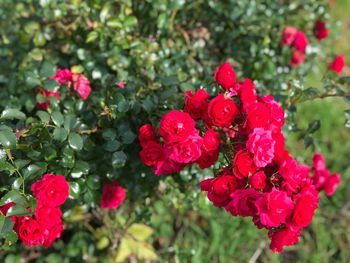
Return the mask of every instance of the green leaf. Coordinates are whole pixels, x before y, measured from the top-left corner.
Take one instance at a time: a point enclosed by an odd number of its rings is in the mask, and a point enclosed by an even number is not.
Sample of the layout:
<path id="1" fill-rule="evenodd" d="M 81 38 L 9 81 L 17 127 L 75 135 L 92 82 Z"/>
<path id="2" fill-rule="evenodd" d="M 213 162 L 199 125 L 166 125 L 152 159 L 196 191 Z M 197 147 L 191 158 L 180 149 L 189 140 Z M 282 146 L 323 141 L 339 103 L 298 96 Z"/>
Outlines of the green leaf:
<path id="1" fill-rule="evenodd" d="M 114 152 L 119 149 L 120 145 L 121 145 L 119 141 L 115 140 L 110 140 L 112 141 L 107 141 L 103 146 L 103 147 L 106 151 L 113 152 Z"/>
<path id="2" fill-rule="evenodd" d="M 138 22 L 136 17 L 134 16 L 128 16 L 124 22 L 124 26 L 127 27 L 131 27 L 137 24 Z"/>
<path id="3" fill-rule="evenodd" d="M 123 167 L 125 165 L 127 158 L 126 154 L 122 151 L 118 151 L 114 153 L 112 157 L 112 166 L 115 168 Z"/>
<path id="4" fill-rule="evenodd" d="M 0 160 L 0 171 L 6 171 L 10 173 L 11 176 L 16 170 L 16 168 L 11 164 L 4 160 Z"/>
<path id="5" fill-rule="evenodd" d="M 54 75 L 55 75 L 56 69 L 56 68 L 51 62 L 47 61 L 44 61 L 42 65 L 40 71 L 40 76 L 44 78 L 48 78 Z"/>
<path id="6" fill-rule="evenodd" d="M 69 192 L 71 197 L 75 199 L 79 198 L 80 196 L 80 185 L 76 182 L 70 182 L 69 185 L 70 185 Z"/>
<path id="7" fill-rule="evenodd" d="M 4 148 L 13 149 L 16 147 L 16 138 L 15 134 L 11 131 L 6 130 L 2 130 L 1 132 L 0 130 L 0 143 Z"/>
<path id="8" fill-rule="evenodd" d="M 321 124 L 320 120 L 314 120 L 313 122 L 309 123 L 308 130 L 307 128 L 307 133 L 313 133 L 319 129 L 321 125 Z"/>
<path id="9" fill-rule="evenodd" d="M 41 162 L 37 162 L 39 163 L 32 164 L 25 168 L 24 170 L 24 174 L 23 174 L 25 178 L 32 177 L 30 176 L 36 175 L 40 175 L 46 172 L 47 167 L 47 163 Z"/>
<path id="10" fill-rule="evenodd" d="M 0 212 L 0 236 L 3 237 L 4 237 L 12 231 L 14 224 L 14 223 L 11 217 L 7 217 L 3 216 Z"/>
<path id="11" fill-rule="evenodd" d="M 124 144 L 130 144 L 134 141 L 137 136 L 130 130 L 125 132 L 122 135 L 122 140 Z"/>
<path id="12" fill-rule="evenodd" d="M 24 113 L 17 109 L 7 109 L 3 111 L 0 118 L 2 120 L 8 119 L 9 120 L 18 119 L 22 120 L 26 118 L 26 115 Z"/>
<path id="13" fill-rule="evenodd" d="M 123 25 L 121 23 L 119 18 L 116 18 L 112 19 L 108 21 L 107 22 L 107 26 L 113 28 L 122 28 Z"/>
<path id="14" fill-rule="evenodd" d="M 36 113 L 39 118 L 40 118 L 42 122 L 47 123 L 51 122 L 50 121 L 50 116 L 47 112 L 43 111 L 39 111 Z"/>
<path id="15" fill-rule="evenodd" d="M 88 43 L 92 42 L 98 38 L 98 32 L 94 31 L 93 31 L 89 33 L 86 40 L 86 43 Z"/>
<path id="16" fill-rule="evenodd" d="M 25 197 L 17 190 L 11 190 L 0 199 L 0 206 L 1 206 L 7 203 L 13 202 L 17 204 L 20 204 L 24 206 L 27 205 L 27 201 Z"/>
<path id="17" fill-rule="evenodd" d="M 18 238 L 17 233 L 15 231 L 11 230 L 7 235 L 6 233 L 5 240 L 5 245 L 10 246 L 14 245 L 17 242 Z"/>
<path id="18" fill-rule="evenodd" d="M 16 206 L 12 206 L 9 210 L 8 209 L 7 216 L 21 216 L 28 215 L 31 213 L 28 210 L 28 208 L 18 204 L 14 205 Z"/>
<path id="19" fill-rule="evenodd" d="M 79 134 L 72 132 L 74 133 L 70 133 L 68 140 L 69 144 L 70 145 L 72 149 L 79 151 L 83 148 L 83 140 Z"/>
<path id="20" fill-rule="evenodd" d="M 54 129 L 53 135 L 53 139 L 57 141 L 63 142 L 67 138 L 68 134 L 67 130 L 63 128 L 59 127 L 58 127 Z"/>
<path id="21" fill-rule="evenodd" d="M 56 126 L 61 126 L 64 122 L 64 118 L 62 114 L 60 114 L 62 113 L 58 111 L 54 111 L 53 113 L 52 111 L 51 118 L 53 122 Z"/>
<path id="22" fill-rule="evenodd" d="M 130 228 L 126 231 L 130 234 L 133 235 L 134 238 L 140 241 L 144 241 L 148 239 L 152 234 L 153 233 L 153 229 L 147 225 L 135 223 L 130 226 Z"/>

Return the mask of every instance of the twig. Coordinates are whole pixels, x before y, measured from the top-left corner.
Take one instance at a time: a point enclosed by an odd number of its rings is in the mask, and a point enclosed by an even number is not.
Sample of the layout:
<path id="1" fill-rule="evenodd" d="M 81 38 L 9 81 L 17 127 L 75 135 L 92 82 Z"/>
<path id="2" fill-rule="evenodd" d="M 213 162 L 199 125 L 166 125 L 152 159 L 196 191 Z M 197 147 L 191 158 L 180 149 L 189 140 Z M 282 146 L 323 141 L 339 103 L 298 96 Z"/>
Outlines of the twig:
<path id="1" fill-rule="evenodd" d="M 248 262 L 251 263 L 255 263 L 257 261 L 266 245 L 266 240 L 265 240 L 261 241 L 261 242 L 259 246 L 252 256 Z"/>

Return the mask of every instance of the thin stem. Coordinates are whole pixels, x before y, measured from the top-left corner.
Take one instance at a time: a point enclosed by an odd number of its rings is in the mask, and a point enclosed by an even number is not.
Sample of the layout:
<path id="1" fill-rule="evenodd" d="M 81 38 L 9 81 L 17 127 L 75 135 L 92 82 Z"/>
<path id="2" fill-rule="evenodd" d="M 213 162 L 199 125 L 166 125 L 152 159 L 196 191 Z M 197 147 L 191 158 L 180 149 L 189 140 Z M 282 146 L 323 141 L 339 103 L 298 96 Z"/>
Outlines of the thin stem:
<path id="1" fill-rule="evenodd" d="M 5 149 L 6 154 L 11 163 L 14 167 L 16 172 L 18 175 L 22 180 L 22 193 L 25 194 L 25 189 L 24 178 L 20 172 L 17 168 L 13 160 L 14 159 L 12 155 L 10 150 L 9 149 Z"/>

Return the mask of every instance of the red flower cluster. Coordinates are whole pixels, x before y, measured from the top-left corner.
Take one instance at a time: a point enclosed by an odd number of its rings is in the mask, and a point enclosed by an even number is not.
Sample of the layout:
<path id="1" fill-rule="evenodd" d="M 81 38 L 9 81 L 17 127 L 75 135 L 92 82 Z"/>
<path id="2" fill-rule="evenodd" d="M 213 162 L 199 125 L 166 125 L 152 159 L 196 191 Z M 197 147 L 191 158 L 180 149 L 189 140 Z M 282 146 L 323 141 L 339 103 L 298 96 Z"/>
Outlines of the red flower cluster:
<path id="1" fill-rule="evenodd" d="M 72 87 L 79 97 L 85 100 L 88 98 L 92 90 L 90 84 L 89 80 L 82 74 L 76 74 L 72 73 L 69 69 L 57 69 L 56 74 L 50 78 L 57 81 L 61 85 L 65 84 L 69 86 L 67 87 Z M 49 97 L 54 97 L 58 100 L 60 100 L 59 91 L 51 92 L 44 89 L 38 92 L 45 98 L 45 102 L 37 102 L 36 104 L 40 109 L 46 110 L 50 105 Z"/>
<path id="2" fill-rule="evenodd" d="M 124 188 L 120 186 L 118 182 L 114 179 L 111 184 L 106 184 L 103 188 L 100 205 L 104 208 L 111 209 L 115 209 L 119 207 L 124 201 L 126 196 L 126 192 Z"/>
<path id="3" fill-rule="evenodd" d="M 141 159 L 146 165 L 153 166 L 157 175 L 181 171 L 186 165 L 197 163 L 201 169 L 209 167 L 217 161 L 220 149 L 227 163 L 214 177 L 200 182 L 201 190 L 207 192 L 208 199 L 217 207 L 223 207 L 234 216 L 251 217 L 255 225 L 259 228 L 267 228 L 271 242 L 270 247 L 272 251 L 282 252 L 283 246 L 295 245 L 300 235 L 300 230 L 310 224 L 315 210 L 318 206 L 319 193 L 322 189 L 329 195 L 333 194 L 340 181 L 340 177 L 336 174 L 330 175 L 320 155 L 316 153 L 313 170 L 305 165 L 298 164 L 285 148 L 285 144 L 282 129 L 284 122 L 284 111 L 272 96 L 259 97 L 256 93 L 253 82 L 249 79 L 232 84 L 233 68 L 227 62 L 217 69 L 214 77 L 219 84 L 224 83 L 225 94 L 219 94 L 211 99 L 202 88 L 195 93 L 186 91 L 185 112 L 173 110 L 163 116 L 157 133 L 155 128 L 151 124 L 142 125 L 139 137 L 142 148 L 140 155 Z M 196 127 L 204 127 L 200 132 Z M 315 176 L 309 175 L 312 170 Z"/>
<path id="4" fill-rule="evenodd" d="M 286 26 L 283 32 L 282 39 L 282 44 L 285 45 L 292 46 L 292 56 L 290 61 L 291 67 L 295 67 L 304 62 L 305 58 L 305 54 L 306 48 L 308 44 L 308 40 L 304 32 L 300 31 L 296 28 L 292 26 Z"/>
<path id="5" fill-rule="evenodd" d="M 321 41 L 328 37 L 329 33 L 329 31 L 326 26 L 324 22 L 320 20 L 318 20 L 315 22 L 314 33 L 315 37 L 320 41 Z"/>
<path id="6" fill-rule="evenodd" d="M 308 40 L 304 32 L 300 31 L 296 28 L 292 26 L 288 26 L 284 28 L 282 36 L 282 45 L 292 46 L 292 55 L 290 61 L 291 66 L 295 67 L 303 63 L 305 59 L 305 51 L 308 44 Z M 329 31 L 326 26 L 324 22 L 320 20 L 316 20 L 314 28 L 314 36 L 320 41 L 328 37 Z M 345 66 L 345 58 L 342 54 L 335 57 L 333 61 L 328 65 L 329 70 L 333 71 L 340 76 Z M 228 79 L 231 79 L 231 76 L 236 76 L 230 72 Z M 226 90 L 226 85 L 222 87 Z M 221 84 L 218 80 L 217 82 L 221 85 Z M 221 76 L 221 79 L 225 78 Z M 216 74 L 215 77 L 216 80 Z"/>
<path id="7" fill-rule="evenodd" d="M 32 186 L 32 190 L 37 200 L 37 205 L 35 210 L 33 216 L 13 216 L 12 219 L 14 222 L 14 229 L 17 233 L 19 237 L 25 245 L 30 246 L 41 245 L 47 248 L 51 246 L 57 238 L 59 238 L 63 230 L 63 223 L 61 219 L 62 213 L 59 207 L 67 200 L 69 193 L 69 186 L 64 176 L 61 175 L 45 174 L 41 180 L 36 182 Z M 5 215 L 10 207 L 14 206 L 16 203 L 8 203 L 1 208 L 1 212 Z"/>

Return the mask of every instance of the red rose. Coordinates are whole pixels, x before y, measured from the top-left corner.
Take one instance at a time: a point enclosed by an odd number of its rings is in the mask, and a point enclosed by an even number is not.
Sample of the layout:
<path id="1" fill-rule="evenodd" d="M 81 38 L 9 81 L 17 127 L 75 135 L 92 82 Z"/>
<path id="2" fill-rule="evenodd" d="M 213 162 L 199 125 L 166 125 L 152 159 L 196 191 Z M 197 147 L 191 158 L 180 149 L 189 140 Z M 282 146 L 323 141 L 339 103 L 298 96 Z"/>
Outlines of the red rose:
<path id="1" fill-rule="evenodd" d="M 289 194 L 295 193 L 299 191 L 303 180 L 303 167 L 299 165 L 298 164 L 295 159 L 290 156 L 289 158 L 286 158 L 284 162 L 280 165 L 279 169 L 279 173 L 283 179 L 282 186 L 285 191 Z"/>
<path id="2" fill-rule="evenodd" d="M 248 111 L 246 110 L 250 107 L 249 106 L 257 102 L 257 96 L 255 88 L 253 81 L 248 78 L 246 78 L 239 90 L 239 94 L 241 102 L 243 106 L 244 111 Z"/>
<path id="3" fill-rule="evenodd" d="M 286 45 L 290 46 L 293 42 L 295 38 L 297 31 L 298 31 L 297 28 L 296 28 L 292 26 L 286 26 L 284 30 L 282 36 L 282 42 L 285 46 Z"/>
<path id="4" fill-rule="evenodd" d="M 163 116 L 160 122 L 159 133 L 164 138 L 165 143 L 169 143 L 180 142 L 185 140 L 191 135 L 196 132 L 195 126 L 195 122 L 188 113 L 181 112 L 176 110 L 172 110 Z"/>
<path id="5" fill-rule="evenodd" d="M 308 40 L 304 32 L 300 31 L 298 31 L 295 36 L 294 43 L 293 41 L 293 46 L 300 51 L 304 53 L 305 53 L 306 48 L 308 44 Z"/>
<path id="6" fill-rule="evenodd" d="M 208 100 L 209 96 L 207 92 L 202 88 L 198 90 L 197 90 L 195 94 L 192 93 L 192 91 L 186 91 L 185 94 L 186 98 L 184 111 L 190 114 L 191 117 L 196 120 L 197 119 L 203 118 L 204 113 L 207 111 L 208 103 L 207 98 Z"/>
<path id="7" fill-rule="evenodd" d="M 315 173 L 313 177 L 312 176 L 313 183 L 315 186 L 319 191 L 324 190 L 324 186 L 326 181 L 327 181 L 330 176 L 330 172 L 326 169 L 322 170 L 315 170 Z"/>
<path id="8" fill-rule="evenodd" d="M 320 153 L 314 153 L 313 160 L 313 168 L 318 171 L 323 170 L 327 169 L 326 168 L 325 159 L 324 161 L 324 156 Z"/>
<path id="9" fill-rule="evenodd" d="M 234 70 L 232 66 L 229 62 L 226 62 L 216 68 L 216 70 L 214 74 L 214 78 L 217 83 L 225 90 L 229 90 L 229 89 L 234 87 L 236 79 L 236 75 Z"/>
<path id="10" fill-rule="evenodd" d="M 221 127 L 229 127 L 232 123 L 236 117 L 238 115 L 239 111 L 233 100 L 230 98 L 225 98 L 224 94 L 220 94 L 210 101 L 208 108 L 208 113 L 209 117 L 213 124 L 213 125 Z"/>
<path id="11" fill-rule="evenodd" d="M 42 179 L 36 182 L 32 186 L 32 190 L 35 196 L 39 199 L 38 202 L 45 206 L 52 207 L 56 207 L 64 203 L 68 197 L 69 193 L 69 186 L 64 176 L 61 175 L 45 174 Z"/>
<path id="12" fill-rule="evenodd" d="M 198 135 L 191 135 L 184 141 L 172 144 L 167 144 L 165 147 L 166 155 L 170 157 L 169 158 L 178 163 L 182 163 L 186 164 L 195 162 L 201 155 L 201 149 L 203 141 L 203 139 Z"/>
<path id="13" fill-rule="evenodd" d="M 112 183 L 104 185 L 102 192 L 100 205 L 104 208 L 109 209 L 115 209 L 119 207 L 124 201 L 126 196 L 126 192 L 124 188 L 120 186 L 118 182 L 115 180 L 113 180 Z"/>
<path id="14" fill-rule="evenodd" d="M 159 162 L 158 161 L 154 167 L 154 173 L 158 176 L 166 174 L 169 174 L 181 171 L 185 166 L 185 164 L 181 164 L 174 161 L 169 158 L 169 157 L 165 155 L 164 154 L 162 158 Z"/>
<path id="15" fill-rule="evenodd" d="M 269 129 L 270 123 L 270 110 L 268 106 L 260 102 L 252 104 L 249 108 L 248 106 L 247 113 L 247 123 L 249 128 L 253 130 L 255 128 L 262 128 Z"/>
<path id="16" fill-rule="evenodd" d="M 161 160 L 163 153 L 163 149 L 162 145 L 158 143 L 153 141 L 150 141 L 143 145 L 143 149 L 139 153 L 141 161 L 148 166 L 150 166 L 154 165 L 159 161 Z"/>
<path id="17" fill-rule="evenodd" d="M 50 78 L 56 80 L 60 85 L 65 84 L 68 82 L 70 82 L 72 79 L 73 73 L 68 69 L 57 69 L 56 72 L 56 74 Z"/>
<path id="18" fill-rule="evenodd" d="M 329 32 L 327 28 L 326 27 L 325 23 L 319 20 L 318 19 L 315 23 L 314 33 L 316 38 L 320 41 L 328 37 Z"/>
<path id="19" fill-rule="evenodd" d="M 249 178 L 249 182 L 251 186 L 255 189 L 259 190 L 263 190 L 266 186 L 266 176 L 264 172 L 262 171 L 260 171 L 254 174 L 250 177 Z"/>
<path id="20" fill-rule="evenodd" d="M 34 219 L 30 218 L 29 220 L 23 221 L 19 227 L 18 234 L 19 237 L 25 245 L 29 246 L 42 245 L 44 241 L 45 235 L 45 230 L 43 226 L 37 221 Z"/>
<path id="21" fill-rule="evenodd" d="M 293 68 L 296 67 L 304 62 L 305 58 L 305 53 L 295 49 L 295 50 L 292 51 L 292 56 L 290 60 L 290 64 Z"/>
<path id="22" fill-rule="evenodd" d="M 272 133 L 272 138 L 273 138 L 275 142 L 274 149 L 274 160 L 278 162 L 279 164 L 281 160 L 282 160 L 284 156 L 285 146 L 285 141 L 283 133 L 281 131 L 277 131 L 279 132 Z"/>
<path id="23" fill-rule="evenodd" d="M 256 205 L 260 219 L 260 222 L 264 225 L 268 227 L 278 227 L 281 223 L 285 223 L 287 218 L 291 213 L 293 209 L 294 205 L 292 201 L 288 196 L 286 192 L 278 190 L 274 187 L 270 193 L 264 193 L 264 195 L 256 201 L 255 205 Z"/>
<path id="24" fill-rule="evenodd" d="M 261 128 L 255 128 L 251 134 L 250 133 L 246 146 L 247 144 L 247 148 L 254 156 L 254 162 L 257 167 L 264 167 L 272 161 L 274 157 L 274 148 L 275 142 L 272 137 L 272 134 L 270 130 L 265 130 Z"/>
<path id="25" fill-rule="evenodd" d="M 82 74 L 74 74 L 72 77 L 73 89 L 77 92 L 78 96 L 85 100 L 88 98 L 92 90 L 90 85 L 90 81 Z"/>
<path id="26" fill-rule="evenodd" d="M 155 130 L 155 128 L 150 124 L 143 124 L 139 129 L 139 140 L 142 147 L 150 141 L 152 141 L 157 142 L 158 140 Z"/>
<path id="27" fill-rule="evenodd" d="M 233 216 L 237 216 L 238 215 L 244 217 L 257 215 L 257 210 L 255 206 L 255 204 L 256 200 L 260 198 L 262 195 L 262 193 L 250 188 L 246 189 L 241 189 L 237 190 L 231 194 L 231 200 L 226 206 L 226 210 L 230 212 Z"/>
<path id="28" fill-rule="evenodd" d="M 340 75 L 342 72 L 345 66 L 345 59 L 344 55 L 339 55 L 337 56 L 336 56 L 332 62 L 332 63 L 329 64 L 329 69 L 333 71 L 337 74 Z"/>
<path id="29" fill-rule="evenodd" d="M 220 146 L 220 133 L 217 132 L 211 129 L 208 129 L 205 133 L 203 137 L 203 146 L 202 144 L 203 149 L 207 151 L 218 150 Z"/>
<path id="30" fill-rule="evenodd" d="M 61 219 L 62 213 L 59 207 L 49 207 L 43 206 L 40 204 L 38 204 L 35 210 L 35 217 L 39 224 L 45 228 L 50 228 L 57 224 L 61 223 Z"/>
<path id="31" fill-rule="evenodd" d="M 200 182 L 201 191 L 205 191 L 208 192 L 208 198 L 212 203 L 213 201 L 214 206 L 221 207 L 226 206 L 230 200 L 230 195 L 237 187 L 237 183 L 235 177 L 231 175 L 221 175 L 221 176 L 214 178 L 207 179 Z"/>
<path id="32" fill-rule="evenodd" d="M 324 185 L 324 190 L 326 194 L 326 195 L 330 196 L 333 195 L 335 191 L 339 185 L 341 181 L 340 176 L 339 174 L 332 174 L 326 181 Z"/>
<path id="33" fill-rule="evenodd" d="M 261 97 L 261 101 L 269 108 L 270 116 L 269 118 L 270 122 L 270 130 L 274 132 L 276 132 L 280 131 L 284 124 L 284 111 L 282 107 L 274 100 L 273 96 L 263 96 L 265 97 Z"/>
<path id="34" fill-rule="evenodd" d="M 219 150 L 209 150 L 211 151 L 203 150 L 202 148 L 202 152 L 200 158 L 197 160 L 198 164 L 201 169 L 209 168 L 211 165 L 215 164 L 218 159 L 219 154 Z"/>
<path id="35" fill-rule="evenodd" d="M 284 246 L 291 246 L 298 242 L 298 240 L 300 236 L 300 230 L 296 228 L 290 227 L 286 227 L 282 229 L 275 232 L 276 231 L 270 230 L 269 235 L 271 239 L 270 249 L 274 252 L 282 252 Z"/>
<path id="36" fill-rule="evenodd" d="M 63 222 L 60 222 L 49 229 L 49 231 L 46 231 L 45 236 L 45 238 L 43 244 L 44 247 L 47 248 L 51 247 L 53 243 L 54 243 L 57 238 L 60 238 L 61 234 L 63 231 Z"/>
<path id="37" fill-rule="evenodd" d="M 294 199 L 295 204 L 293 213 L 292 218 L 292 224 L 298 228 L 302 228 L 306 227 L 310 224 L 314 214 L 314 212 L 318 206 L 319 199 L 318 194 L 314 187 L 310 186 L 302 191 L 302 192 L 296 195 Z"/>
<path id="38" fill-rule="evenodd" d="M 236 154 L 233 161 L 234 167 L 234 176 L 240 179 L 247 177 L 253 174 L 257 169 L 257 168 L 254 163 L 253 156 L 252 154 L 244 150 L 239 150 Z"/>

